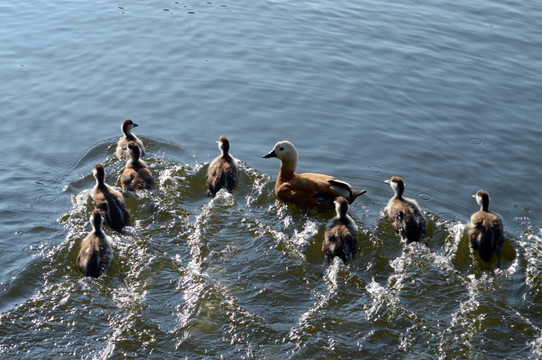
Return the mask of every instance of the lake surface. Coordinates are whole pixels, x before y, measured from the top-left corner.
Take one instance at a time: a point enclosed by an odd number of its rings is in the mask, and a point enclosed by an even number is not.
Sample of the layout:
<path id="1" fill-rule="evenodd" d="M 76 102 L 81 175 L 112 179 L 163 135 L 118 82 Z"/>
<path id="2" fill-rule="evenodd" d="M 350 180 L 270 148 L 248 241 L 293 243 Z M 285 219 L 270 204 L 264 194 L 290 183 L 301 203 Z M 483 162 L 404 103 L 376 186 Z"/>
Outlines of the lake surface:
<path id="1" fill-rule="evenodd" d="M 0 4 L 0 127 L 2 131 L 0 174 L 0 357 L 7 359 L 229 358 L 266 359 L 338 358 L 425 359 L 487 358 L 534 359 L 542 358 L 542 208 L 541 204 L 542 104 L 542 5 L 536 1 L 322 1 L 318 2 L 266 1 L 154 1 L 127 3 L 38 0 Z M 84 278 L 75 264 L 81 241 L 90 230 L 92 169 L 97 162 L 105 166 L 107 183 L 117 186 L 124 163 L 113 156 L 122 121 L 131 117 L 139 126 L 133 131 L 145 142 L 148 163 L 158 184 L 156 191 L 124 195 L 134 221 L 121 234 L 104 227 L 113 240 L 114 260 L 106 276 L 96 279 Z M 277 159 L 262 159 L 278 140 L 293 141 L 299 152 L 298 171 L 328 173 L 368 191 L 349 208 L 360 229 L 358 256 L 346 265 L 336 260 L 320 278 L 324 257 L 321 248 L 325 226 L 334 211 L 301 210 L 275 199 L 274 183 L 280 164 Z M 500 270 L 495 261 L 484 265 L 470 248 L 466 226 L 477 205 L 471 195 L 483 188 L 491 194 L 490 208 L 503 216 L 507 241 Z M 430 222 L 424 243 L 406 245 L 394 232 L 382 211 L 393 191 L 383 182 L 395 174 L 406 179 L 406 195 L 417 199 Z M 233 155 L 241 160 L 240 182 L 233 194 L 221 193 L 215 198 L 206 197 L 205 176 L 208 163 L 219 153 L 215 143 L 221 134 L 230 137 Z"/>

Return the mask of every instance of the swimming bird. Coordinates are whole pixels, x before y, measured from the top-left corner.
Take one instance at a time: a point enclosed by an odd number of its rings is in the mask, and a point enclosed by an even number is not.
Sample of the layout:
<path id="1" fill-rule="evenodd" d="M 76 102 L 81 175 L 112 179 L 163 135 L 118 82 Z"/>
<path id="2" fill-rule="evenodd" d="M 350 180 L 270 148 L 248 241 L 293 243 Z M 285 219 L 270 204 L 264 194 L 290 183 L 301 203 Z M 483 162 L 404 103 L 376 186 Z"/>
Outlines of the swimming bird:
<path id="1" fill-rule="evenodd" d="M 221 155 L 215 158 L 210 164 L 208 168 L 206 185 L 207 185 L 209 195 L 214 196 L 221 188 L 225 188 L 230 192 L 232 192 L 237 183 L 238 175 L 238 161 L 229 152 L 230 146 L 230 142 L 228 138 L 224 136 L 221 136 L 218 142 L 218 147 L 221 152 Z"/>
<path id="2" fill-rule="evenodd" d="M 145 148 L 141 140 L 137 136 L 132 133 L 132 128 L 139 126 L 130 119 L 128 119 L 123 121 L 121 125 L 121 129 L 123 136 L 119 139 L 116 150 L 116 154 L 118 158 L 123 159 L 129 159 L 129 154 L 124 148 L 128 143 L 128 142 L 132 141 L 136 142 L 139 146 L 141 150 L 141 157 L 145 156 Z"/>
<path id="3" fill-rule="evenodd" d="M 497 254 L 497 267 L 500 268 L 500 252 L 505 240 L 503 230 L 503 220 L 496 214 L 489 211 L 489 204 L 490 198 L 488 192 L 484 190 L 480 190 L 473 196 L 481 208 L 471 216 L 469 227 L 469 237 L 473 250 L 478 251 L 481 258 L 484 262 L 489 262 L 493 256 L 493 252 Z"/>
<path id="4" fill-rule="evenodd" d="M 421 237 L 425 237 L 426 227 L 426 220 L 423 215 L 416 200 L 405 197 L 403 195 L 405 184 L 402 178 L 398 176 L 393 176 L 393 177 L 385 181 L 394 190 L 395 194 L 389 201 L 385 209 L 394 228 L 402 238 L 407 240 L 407 242 L 419 241 Z"/>
<path id="5" fill-rule="evenodd" d="M 334 205 L 334 200 L 339 196 L 344 196 L 350 205 L 359 195 L 365 194 L 366 190 L 354 190 L 351 185 L 334 177 L 328 175 L 313 173 L 305 173 L 299 174 L 295 173 L 298 159 L 298 154 L 294 145 L 288 141 L 280 141 L 274 147 L 272 151 L 262 157 L 267 158 L 275 157 L 281 160 L 281 165 L 279 173 L 275 183 L 275 192 L 278 198 L 284 201 L 291 202 L 302 208 L 322 208 L 333 209 Z"/>
<path id="6" fill-rule="evenodd" d="M 349 205 L 347 200 L 343 197 L 337 197 L 335 201 L 336 216 L 329 221 L 326 227 L 325 238 L 323 244 L 322 249 L 326 256 L 328 264 L 332 263 L 334 257 L 336 256 L 340 258 L 345 262 L 352 259 L 357 252 L 358 246 L 356 236 L 357 230 L 357 226 L 353 220 L 348 214 Z"/>
<path id="7" fill-rule="evenodd" d="M 119 232 L 129 223 L 130 214 L 125 204 L 122 193 L 105 183 L 105 171 L 102 164 L 96 164 L 93 170 L 93 174 L 96 180 L 96 184 L 90 193 L 95 203 L 95 207 L 106 220 L 110 227 Z"/>
<path id="8" fill-rule="evenodd" d="M 128 160 L 121 176 L 121 185 L 123 189 L 130 191 L 135 191 L 154 188 L 154 180 L 152 172 L 144 161 L 140 159 L 140 148 L 136 142 L 130 141 L 124 148 L 130 154 L 130 159 Z"/>
<path id="9" fill-rule="evenodd" d="M 78 266 L 84 275 L 96 278 L 105 273 L 110 265 L 113 258 L 113 254 L 111 245 L 113 240 L 104 233 L 102 228 L 103 220 L 99 210 L 94 209 L 90 217 L 90 222 L 92 226 L 92 231 L 83 239 L 77 261 Z"/>

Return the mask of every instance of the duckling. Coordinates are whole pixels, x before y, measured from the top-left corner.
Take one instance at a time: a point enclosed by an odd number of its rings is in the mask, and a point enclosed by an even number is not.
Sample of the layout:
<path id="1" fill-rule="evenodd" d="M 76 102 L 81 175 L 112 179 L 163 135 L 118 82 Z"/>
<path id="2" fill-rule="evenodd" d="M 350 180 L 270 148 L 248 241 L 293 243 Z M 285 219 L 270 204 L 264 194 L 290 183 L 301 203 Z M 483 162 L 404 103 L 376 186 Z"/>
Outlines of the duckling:
<path id="1" fill-rule="evenodd" d="M 123 136 L 119 139 L 116 150 L 116 156 L 121 159 L 129 159 L 129 154 L 124 148 L 128 143 L 128 142 L 132 141 L 136 142 L 139 146 L 141 150 L 141 157 L 145 157 L 145 148 L 141 140 L 137 136 L 132 133 L 132 128 L 139 126 L 130 119 L 128 119 L 123 121 L 121 125 L 121 129 Z"/>
<path id="2" fill-rule="evenodd" d="M 96 184 L 91 192 L 91 196 L 94 200 L 96 209 L 100 211 L 101 215 L 105 218 L 109 226 L 120 233 L 124 227 L 129 223 L 130 214 L 125 204 L 122 193 L 105 183 L 105 171 L 102 164 L 96 164 L 93 170 L 93 174 L 96 180 Z"/>
<path id="3" fill-rule="evenodd" d="M 390 179 L 385 181 L 394 190 L 395 194 L 389 201 L 385 209 L 391 221 L 394 228 L 402 238 L 407 240 L 407 242 L 419 241 L 421 237 L 425 237 L 426 227 L 426 221 L 416 200 L 405 197 L 403 195 L 405 185 L 403 179 L 398 176 L 394 176 Z"/>
<path id="4" fill-rule="evenodd" d="M 329 221 L 326 227 L 325 237 L 322 248 L 327 258 L 328 264 L 332 263 L 334 257 L 337 256 L 343 260 L 343 262 L 353 259 L 357 251 L 358 246 L 356 236 L 358 228 L 354 221 L 348 214 L 349 205 L 347 200 L 341 196 L 334 201 L 337 215 Z"/>
<path id="5" fill-rule="evenodd" d="M 121 176 L 121 185 L 123 189 L 130 191 L 135 191 L 154 188 L 154 180 L 152 172 L 144 161 L 140 159 L 140 148 L 136 142 L 131 141 L 123 148 L 129 153 L 130 157 Z"/>
<path id="6" fill-rule="evenodd" d="M 478 251 L 481 258 L 484 262 L 489 262 L 495 252 L 497 256 L 497 267 L 500 268 L 500 252 L 505 240 L 503 230 L 503 220 L 496 214 L 489 211 L 489 204 L 490 198 L 488 192 L 484 190 L 479 190 L 473 197 L 481 207 L 479 211 L 475 212 L 471 217 L 469 227 L 469 237 L 473 250 Z"/>
<path id="7" fill-rule="evenodd" d="M 206 185 L 207 185 L 209 195 L 214 196 L 221 188 L 225 188 L 230 192 L 232 192 L 237 183 L 238 175 L 238 161 L 229 153 L 230 145 L 229 139 L 225 136 L 221 136 L 218 142 L 218 147 L 221 152 L 221 155 L 215 158 L 210 164 L 208 168 Z"/>
<path id="8" fill-rule="evenodd" d="M 299 207 L 304 208 L 312 208 L 333 209 L 335 199 L 340 196 L 344 196 L 350 205 L 359 195 L 365 194 L 366 190 L 354 190 L 350 184 L 331 176 L 322 174 L 312 173 L 305 173 L 299 174 L 295 173 L 298 159 L 298 154 L 294 145 L 288 141 L 280 141 L 274 147 L 272 151 L 262 157 L 267 158 L 275 157 L 281 160 L 281 167 L 275 185 L 275 192 L 278 198 L 284 201 L 293 203 Z"/>
<path id="9" fill-rule="evenodd" d="M 81 249 L 78 256 L 77 261 L 78 266 L 84 275 L 96 278 L 105 273 L 110 265 L 113 258 L 113 254 L 111 245 L 113 241 L 103 231 L 102 227 L 103 223 L 103 219 L 99 210 L 94 209 L 90 217 L 90 223 L 93 229 L 82 241 Z"/>

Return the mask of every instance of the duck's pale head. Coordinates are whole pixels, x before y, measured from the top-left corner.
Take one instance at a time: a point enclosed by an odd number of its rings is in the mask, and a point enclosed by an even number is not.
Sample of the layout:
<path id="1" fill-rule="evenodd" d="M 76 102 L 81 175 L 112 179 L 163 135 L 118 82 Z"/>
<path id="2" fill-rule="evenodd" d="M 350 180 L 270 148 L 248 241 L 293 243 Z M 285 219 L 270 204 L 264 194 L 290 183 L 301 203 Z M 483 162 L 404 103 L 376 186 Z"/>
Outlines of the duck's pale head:
<path id="1" fill-rule="evenodd" d="M 270 152 L 262 157 L 267 158 L 276 157 L 282 161 L 289 160 L 293 160 L 297 161 L 297 155 L 298 157 L 297 151 L 294 145 L 290 142 L 285 140 L 286 141 L 281 141 L 276 144 L 271 152 Z"/>

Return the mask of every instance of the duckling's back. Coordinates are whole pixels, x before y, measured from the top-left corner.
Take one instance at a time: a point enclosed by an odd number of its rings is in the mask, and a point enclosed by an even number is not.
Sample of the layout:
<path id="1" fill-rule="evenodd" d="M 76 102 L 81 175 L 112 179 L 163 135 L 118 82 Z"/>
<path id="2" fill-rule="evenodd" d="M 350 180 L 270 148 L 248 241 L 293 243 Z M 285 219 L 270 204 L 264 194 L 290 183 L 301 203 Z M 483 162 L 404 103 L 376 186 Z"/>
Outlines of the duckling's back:
<path id="1" fill-rule="evenodd" d="M 112 260 L 113 256 L 110 244 L 106 238 L 99 237 L 95 233 L 91 233 L 83 242 L 78 258 L 78 266 L 84 275 L 96 278 L 100 276 L 102 273 L 106 272 Z"/>
<path id="2" fill-rule="evenodd" d="M 238 170 L 235 163 L 235 159 L 231 158 L 219 157 L 212 162 L 209 166 L 207 184 L 206 184 L 210 194 L 214 196 L 220 189 L 224 188 L 231 193 L 237 184 Z"/>
<path id="3" fill-rule="evenodd" d="M 481 258 L 486 262 L 490 261 L 495 251 L 502 246 L 504 242 L 503 227 L 503 223 L 499 216 L 490 212 L 480 211 L 472 215 L 470 229 L 470 241 L 474 250 L 478 250 Z"/>

